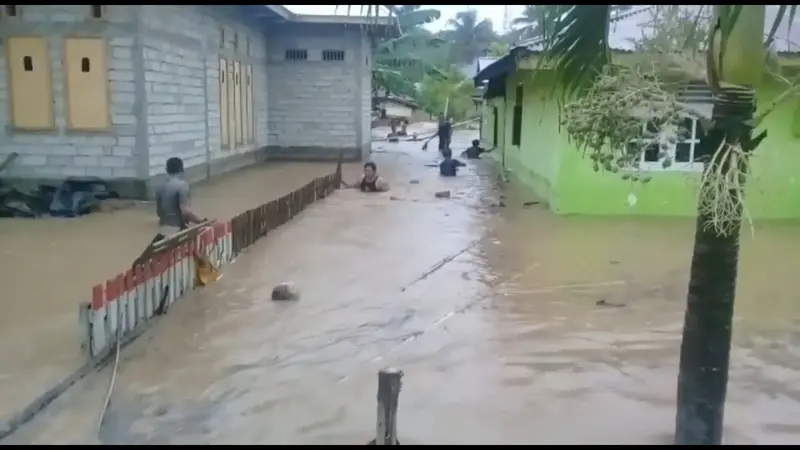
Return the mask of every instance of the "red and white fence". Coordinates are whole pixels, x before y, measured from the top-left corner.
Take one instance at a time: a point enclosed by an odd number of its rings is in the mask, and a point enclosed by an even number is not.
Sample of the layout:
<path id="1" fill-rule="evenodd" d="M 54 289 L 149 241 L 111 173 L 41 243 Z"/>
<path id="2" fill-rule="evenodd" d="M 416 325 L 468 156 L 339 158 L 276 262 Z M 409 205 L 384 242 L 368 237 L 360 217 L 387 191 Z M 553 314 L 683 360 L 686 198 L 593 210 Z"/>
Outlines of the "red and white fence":
<path id="1" fill-rule="evenodd" d="M 118 342 L 124 343 L 135 338 L 154 316 L 162 314 L 176 301 L 197 287 L 195 252 L 206 257 L 217 269 L 231 262 L 239 252 L 296 215 L 313 202 L 330 194 L 341 182 L 341 164 L 339 162 L 336 173 L 316 179 L 299 189 L 280 198 L 243 213 L 225 223 L 215 223 L 206 228 L 202 227 L 184 231 L 155 244 L 160 247 L 144 260 L 137 261 L 132 268 L 92 288 L 91 302 L 80 304 L 79 319 L 83 337 L 82 345 L 90 359 L 103 358 Z"/>

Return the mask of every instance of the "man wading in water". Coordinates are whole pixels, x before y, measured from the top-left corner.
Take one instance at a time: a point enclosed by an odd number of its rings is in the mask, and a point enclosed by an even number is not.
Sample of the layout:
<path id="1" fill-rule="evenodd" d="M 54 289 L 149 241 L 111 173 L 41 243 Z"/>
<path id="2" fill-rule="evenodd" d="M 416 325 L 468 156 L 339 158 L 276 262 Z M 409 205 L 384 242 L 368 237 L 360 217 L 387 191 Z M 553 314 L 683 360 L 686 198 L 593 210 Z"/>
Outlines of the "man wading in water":
<path id="1" fill-rule="evenodd" d="M 443 150 L 451 148 L 450 147 L 452 132 L 452 124 L 449 119 L 445 118 L 444 114 L 440 114 L 439 117 L 437 133 L 430 137 L 427 142 L 423 145 L 423 150 L 427 149 L 428 142 L 433 138 L 438 137 L 438 148 L 441 154 Z"/>
<path id="2" fill-rule="evenodd" d="M 159 241 L 186 228 L 190 224 L 202 222 L 206 219 L 201 219 L 190 210 L 190 191 L 188 182 L 183 179 L 184 168 L 182 159 L 173 156 L 166 161 L 166 172 L 169 178 L 156 190 L 156 206 L 159 219 L 159 227 L 157 235 L 153 239 L 152 243 Z"/>
<path id="3" fill-rule="evenodd" d="M 377 174 L 377 166 L 372 162 L 368 162 L 364 164 L 363 175 L 358 182 L 350 184 L 343 182 L 342 183 L 346 188 L 359 189 L 363 192 L 384 192 L 389 190 L 388 184 Z"/>

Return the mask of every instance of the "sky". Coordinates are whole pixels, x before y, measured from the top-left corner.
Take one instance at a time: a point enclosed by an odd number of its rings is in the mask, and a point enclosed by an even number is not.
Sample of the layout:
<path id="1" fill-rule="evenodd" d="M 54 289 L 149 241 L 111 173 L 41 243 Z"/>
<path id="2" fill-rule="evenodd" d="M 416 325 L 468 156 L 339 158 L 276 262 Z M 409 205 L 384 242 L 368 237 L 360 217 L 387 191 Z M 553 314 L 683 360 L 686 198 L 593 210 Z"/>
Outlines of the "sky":
<path id="1" fill-rule="evenodd" d="M 425 5 L 424 8 L 431 8 L 441 10 L 441 19 L 427 26 L 428 29 L 435 32 L 447 27 L 447 20 L 454 17 L 457 12 L 469 9 L 475 9 L 478 13 L 479 19 L 490 19 L 494 26 L 495 31 L 502 31 L 504 12 L 504 5 Z M 320 14 L 324 15 L 333 14 L 336 9 L 336 5 L 283 5 L 288 9 L 293 12 L 301 14 Z M 512 19 L 521 13 L 523 5 L 509 5 L 508 8 L 509 19 Z M 351 14 L 356 16 L 362 5 L 352 5 Z M 346 7 L 340 7 L 335 14 L 346 15 Z"/>

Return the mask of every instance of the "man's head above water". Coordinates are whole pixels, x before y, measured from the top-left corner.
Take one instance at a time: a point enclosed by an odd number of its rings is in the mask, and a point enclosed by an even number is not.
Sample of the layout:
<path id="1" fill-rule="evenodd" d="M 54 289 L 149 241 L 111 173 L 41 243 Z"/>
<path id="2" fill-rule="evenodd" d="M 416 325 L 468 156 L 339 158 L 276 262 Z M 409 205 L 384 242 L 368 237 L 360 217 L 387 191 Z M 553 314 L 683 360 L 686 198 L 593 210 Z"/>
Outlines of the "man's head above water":
<path id="1" fill-rule="evenodd" d="M 181 175 L 184 171 L 184 165 L 182 159 L 177 157 L 171 157 L 166 161 L 166 165 L 165 170 L 168 175 L 176 176 Z"/>
<path id="2" fill-rule="evenodd" d="M 371 162 L 366 162 L 363 169 L 364 177 L 368 180 L 373 180 L 377 175 L 377 168 L 375 163 Z"/>

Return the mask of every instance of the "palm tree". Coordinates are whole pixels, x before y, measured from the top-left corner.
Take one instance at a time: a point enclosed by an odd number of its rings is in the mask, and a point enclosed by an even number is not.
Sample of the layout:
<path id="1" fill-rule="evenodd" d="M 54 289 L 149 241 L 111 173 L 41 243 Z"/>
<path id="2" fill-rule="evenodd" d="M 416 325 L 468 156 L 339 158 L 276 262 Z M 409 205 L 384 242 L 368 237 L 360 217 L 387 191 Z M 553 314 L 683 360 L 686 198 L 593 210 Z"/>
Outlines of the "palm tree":
<path id="1" fill-rule="evenodd" d="M 442 36 L 446 39 L 451 42 L 451 52 L 452 62 L 462 64 L 469 63 L 482 54 L 496 38 L 491 21 L 487 19 L 478 20 L 477 13 L 475 10 L 462 11 L 457 13 L 454 18 L 448 20 L 449 30 L 442 31 Z"/>
<path id="2" fill-rule="evenodd" d="M 492 42 L 487 50 L 487 56 L 496 57 L 501 57 L 509 53 L 510 47 L 509 45 L 503 42 Z"/>
<path id="3" fill-rule="evenodd" d="M 515 40 L 519 40 L 530 39 L 540 37 L 545 38 L 549 36 L 548 30 L 552 28 L 553 23 L 546 20 L 550 17 L 547 10 L 552 5 L 524 5 L 523 11 L 519 17 L 515 18 L 512 22 L 515 34 Z"/>
<path id="4" fill-rule="evenodd" d="M 680 358 L 675 433 L 675 445 L 720 445 L 730 356 L 732 320 L 739 250 L 739 236 L 743 215 L 743 190 L 749 156 L 766 135 L 752 136 L 752 131 L 764 113 L 754 119 L 755 101 L 754 90 L 763 76 L 767 59 L 764 43 L 765 5 L 715 5 L 707 43 L 705 78 L 714 95 L 713 116 L 705 119 L 706 136 L 701 140 L 702 153 L 708 157 L 701 185 Z M 558 5 L 547 19 L 553 22 L 553 36 L 544 42 L 545 50 L 539 62 L 555 69 L 561 81 L 563 100 L 572 103 L 572 112 L 580 110 L 590 96 L 614 85 L 614 76 L 625 71 L 612 65 L 609 43 L 609 22 L 614 11 L 614 5 Z M 781 5 L 776 25 L 772 27 L 767 40 L 769 46 L 788 7 Z M 611 130 L 605 138 L 585 144 L 600 154 L 604 139 L 613 139 Z M 592 157 L 604 164 L 608 161 L 604 156 Z M 789 20 L 793 20 L 795 6 L 790 6 Z M 786 98 L 798 88 L 794 87 L 779 99 Z M 600 116 L 607 113 L 594 111 Z"/>

